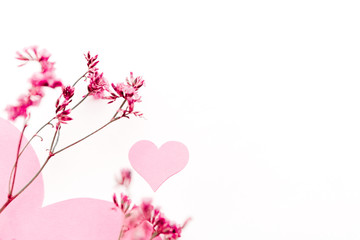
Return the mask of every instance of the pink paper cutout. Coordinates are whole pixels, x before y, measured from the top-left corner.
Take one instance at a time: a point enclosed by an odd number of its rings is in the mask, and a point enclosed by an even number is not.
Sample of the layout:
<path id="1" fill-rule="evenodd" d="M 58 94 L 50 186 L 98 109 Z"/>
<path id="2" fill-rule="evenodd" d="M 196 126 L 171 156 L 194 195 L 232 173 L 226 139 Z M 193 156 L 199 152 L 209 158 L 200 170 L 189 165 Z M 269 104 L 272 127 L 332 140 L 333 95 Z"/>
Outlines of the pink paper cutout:
<path id="1" fill-rule="evenodd" d="M 44 207 L 42 205 L 44 196 L 43 181 L 41 175 L 17 198 L 0 214 L 0 240 L 86 240 L 117 240 L 123 220 L 124 216 L 120 211 L 112 210 L 114 203 L 101 200 L 85 198 L 73 199 L 60 202 Z M 7 199 L 9 175 L 15 159 L 17 146 L 20 133 L 14 126 L 7 121 L 0 118 L 0 204 L 2 205 Z M 18 172 L 15 187 L 15 193 L 30 180 L 40 167 L 39 162 L 33 148 L 29 145 L 20 159 Z M 130 232 L 124 239 L 131 240 Z M 27 142 L 24 138 L 23 145 Z M 55 157 L 52 161 L 57 161 Z"/>
<path id="2" fill-rule="evenodd" d="M 138 142 L 133 145 L 129 152 L 129 159 L 132 166 L 148 183 L 150 185 L 154 192 L 169 178 L 182 170 L 187 165 L 189 158 L 189 152 L 186 146 L 180 142 L 172 141 L 167 142 L 158 149 L 156 145 L 150 141 L 144 140 Z"/>

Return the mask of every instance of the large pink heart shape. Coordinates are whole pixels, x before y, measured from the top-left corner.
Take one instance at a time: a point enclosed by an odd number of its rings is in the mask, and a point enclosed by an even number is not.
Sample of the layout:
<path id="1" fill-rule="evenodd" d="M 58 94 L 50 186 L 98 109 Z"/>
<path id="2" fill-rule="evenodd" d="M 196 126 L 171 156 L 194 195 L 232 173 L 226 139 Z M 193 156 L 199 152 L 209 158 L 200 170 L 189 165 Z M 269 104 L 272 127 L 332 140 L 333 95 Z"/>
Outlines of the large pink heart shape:
<path id="1" fill-rule="evenodd" d="M 189 158 L 189 152 L 186 146 L 180 142 L 172 141 L 167 142 L 158 149 L 156 145 L 150 141 L 144 140 L 138 142 L 133 145 L 129 152 L 129 159 L 132 166 L 148 183 L 150 185 L 154 192 L 170 177 L 179 172 L 187 165 Z"/>
<path id="2" fill-rule="evenodd" d="M 112 210 L 113 203 L 101 200 L 85 198 L 73 199 L 60 202 L 44 207 L 42 205 L 44 195 L 43 180 L 40 174 L 39 177 L 0 214 L 0 240 L 79 240 L 85 239 L 90 240 L 102 240 L 117 239 L 124 215 L 121 212 Z M 12 124 L 7 121 L 0 118 L 0 202 L 1 206 L 7 200 L 8 186 L 8 181 L 10 173 L 16 154 L 17 143 L 19 139 L 20 133 Z M 30 144 L 20 158 L 15 187 L 15 193 L 19 191 L 32 177 L 37 172 L 40 167 L 38 159 Z M 24 139 L 22 145 L 26 144 L 27 140 Z"/>
<path id="3" fill-rule="evenodd" d="M 41 175 L 17 198 L 0 214 L 0 240 L 89 240 L 113 240 L 117 239 L 125 216 L 119 211 L 111 210 L 115 205 L 111 202 L 95 199 L 84 198 L 72 199 L 56 203 L 48 206 L 42 207 L 44 195 L 43 182 Z M 17 143 L 19 139 L 20 133 L 14 126 L 7 121 L 0 118 L 0 202 L 1 206 L 7 200 L 8 185 L 8 181 L 10 173 L 16 154 Z M 37 171 L 40 167 L 39 162 L 33 149 L 30 144 L 20 158 L 18 171 L 15 186 L 15 192 L 19 191 L 31 178 Z M 123 240 L 131 240 L 136 239 L 137 229 L 133 229 L 126 233 Z M 150 239 L 151 232 L 147 231 L 148 236 L 144 239 Z M 22 145 L 26 144 L 27 140 L 24 140 Z M 158 237 L 153 240 L 162 240 Z"/>

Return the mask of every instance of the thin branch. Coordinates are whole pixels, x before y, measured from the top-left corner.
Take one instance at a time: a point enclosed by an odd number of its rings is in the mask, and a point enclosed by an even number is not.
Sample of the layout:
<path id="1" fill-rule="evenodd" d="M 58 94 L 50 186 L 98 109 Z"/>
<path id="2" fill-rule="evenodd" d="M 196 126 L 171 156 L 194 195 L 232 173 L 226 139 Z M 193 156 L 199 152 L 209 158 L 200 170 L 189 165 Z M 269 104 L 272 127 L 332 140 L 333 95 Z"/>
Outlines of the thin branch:
<path id="1" fill-rule="evenodd" d="M 88 72 L 88 71 L 84 73 L 72 86 L 74 87 L 84 76 L 85 78 L 85 76 Z"/>
<path id="2" fill-rule="evenodd" d="M 9 190 L 9 195 L 7 196 L 11 197 L 14 188 L 16 176 L 18 163 L 19 158 L 19 154 L 23 138 L 25 129 L 26 129 L 27 125 L 26 121 L 25 123 L 21 133 L 19 141 L 17 150 L 16 159 L 14 166 L 14 170 L 13 175 L 11 173 L 10 178 L 11 186 Z"/>
<path id="3" fill-rule="evenodd" d="M 88 135 L 73 143 L 61 149 L 54 153 L 53 154 L 55 155 L 71 147 L 84 140 L 101 130 L 113 122 L 114 122 L 122 118 L 122 116 L 120 117 L 116 117 L 118 118 L 113 119 L 98 129 L 94 131 Z"/>
<path id="4" fill-rule="evenodd" d="M 52 118 L 37 131 L 30 139 L 23 148 L 20 153 L 19 156 L 19 158 L 30 143 L 38 134 L 42 129 L 48 125 L 52 125 L 51 122 L 51 121 L 55 119 L 55 117 Z"/>
<path id="5" fill-rule="evenodd" d="M 123 103 L 121 105 L 118 110 L 117 110 L 115 114 L 112 118 L 113 120 L 117 115 L 120 110 L 121 110 L 124 105 L 126 101 L 126 99 L 124 99 Z"/>
<path id="6" fill-rule="evenodd" d="M 18 193 L 13 196 L 13 200 L 14 199 L 18 196 L 33 182 L 38 176 L 42 171 L 46 165 L 53 155 L 50 154 L 47 158 L 43 165 L 42 166 L 32 179 L 21 189 Z"/>
<path id="7" fill-rule="evenodd" d="M 72 111 L 77 107 L 89 96 L 90 92 L 88 92 L 75 106 L 70 110 Z"/>
<path id="8" fill-rule="evenodd" d="M 49 148 L 50 153 L 48 154 L 52 154 L 53 150 L 54 143 L 59 129 L 58 127 L 55 131 L 51 144 L 50 149 Z"/>
<path id="9" fill-rule="evenodd" d="M 52 148 L 51 152 L 55 152 L 54 151 L 59 141 L 60 135 L 61 126 L 60 124 L 58 131 L 57 136 L 53 149 Z"/>

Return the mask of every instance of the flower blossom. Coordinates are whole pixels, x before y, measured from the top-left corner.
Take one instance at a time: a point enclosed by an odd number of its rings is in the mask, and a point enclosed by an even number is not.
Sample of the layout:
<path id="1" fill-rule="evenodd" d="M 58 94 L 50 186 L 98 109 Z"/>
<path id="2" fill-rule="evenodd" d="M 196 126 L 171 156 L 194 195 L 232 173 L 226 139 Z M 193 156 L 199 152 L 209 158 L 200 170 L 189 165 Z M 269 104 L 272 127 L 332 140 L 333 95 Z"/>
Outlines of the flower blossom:
<path id="1" fill-rule="evenodd" d="M 63 87 L 62 90 L 63 98 L 64 96 L 65 100 L 70 100 L 74 94 L 75 88 L 71 86 L 66 86 L 68 87 Z"/>
<path id="2" fill-rule="evenodd" d="M 48 61 L 51 55 L 45 50 L 38 51 L 38 48 L 35 46 L 24 49 L 24 54 L 17 51 L 17 59 L 25 62 L 19 66 L 22 66 L 31 61 L 35 61 L 39 63 L 41 67 L 41 71 L 33 75 L 30 79 L 30 81 L 33 87 L 42 87 L 44 86 L 52 88 L 61 87 L 63 83 L 57 77 L 56 79 L 55 73 L 54 62 Z"/>
<path id="3" fill-rule="evenodd" d="M 130 79 L 126 78 L 126 85 L 125 83 L 111 84 L 112 87 L 115 92 L 115 93 L 111 92 L 111 96 L 106 97 L 112 101 L 108 102 L 110 103 L 114 102 L 117 98 L 121 98 L 125 99 L 128 104 L 128 105 L 127 113 L 133 113 L 134 111 L 134 106 L 136 102 L 141 102 L 141 98 L 138 93 L 139 88 L 144 85 L 144 80 L 140 77 L 135 78 L 133 77 L 133 73 L 131 71 L 130 75 Z M 138 116 L 143 115 L 138 112 L 136 112 L 137 117 Z"/>
<path id="4" fill-rule="evenodd" d="M 17 59 L 24 62 L 18 66 L 22 66 L 26 64 L 31 61 L 34 61 L 39 63 L 41 67 L 41 71 L 35 74 L 29 79 L 31 86 L 28 91 L 27 95 L 22 95 L 18 100 L 18 104 L 13 106 L 8 106 L 6 110 L 9 116 L 9 119 L 14 121 L 19 117 L 25 117 L 25 118 L 29 116 L 28 108 L 32 106 L 37 106 L 40 102 L 43 96 L 44 96 L 43 87 L 57 88 L 63 85 L 61 81 L 56 77 L 54 71 L 55 71 L 54 64 L 56 63 L 49 61 L 50 55 L 46 50 L 39 51 L 37 47 L 29 47 L 24 50 L 24 53 L 17 52 Z"/>
<path id="5" fill-rule="evenodd" d="M 171 240 L 179 239 L 177 238 L 181 237 L 181 233 L 182 227 L 175 224 L 170 223 L 170 221 L 163 216 L 159 209 L 154 207 L 151 203 L 151 201 L 144 201 L 140 206 L 140 208 L 143 214 L 145 220 L 149 222 L 152 226 L 153 228 L 153 232 L 152 236 L 155 237 L 161 235 L 167 239 Z"/>
<path id="6" fill-rule="evenodd" d="M 43 73 L 35 73 L 30 79 L 30 81 L 33 87 L 48 87 L 53 88 L 62 87 L 62 85 L 63 85 L 61 81 L 55 77 L 54 72 L 45 72 Z"/>
<path id="7" fill-rule="evenodd" d="M 116 207 L 120 209 L 121 209 L 121 211 L 125 214 L 127 213 L 130 207 L 131 203 L 131 201 L 128 196 L 122 193 L 121 192 L 120 199 L 120 204 L 119 204 L 115 193 L 113 196 L 113 201 Z"/>
<path id="8" fill-rule="evenodd" d="M 141 76 L 139 76 L 135 78 L 134 79 L 133 72 L 130 72 L 130 78 L 131 79 L 127 78 L 126 79 L 127 84 L 133 87 L 137 90 L 144 85 L 144 81 Z"/>
<path id="9" fill-rule="evenodd" d="M 91 56 L 90 51 L 86 54 L 84 54 L 85 58 L 87 62 L 88 71 L 87 71 L 85 80 L 90 79 L 90 81 L 88 85 L 88 94 L 92 96 L 97 99 L 104 98 L 105 94 L 104 92 L 109 90 L 109 85 L 105 78 L 104 79 L 103 73 L 100 74 L 98 70 L 100 70 L 95 66 L 99 63 L 98 59 L 97 61 L 98 55 L 96 55 L 93 57 Z"/>
<path id="10" fill-rule="evenodd" d="M 89 94 L 93 96 L 98 99 L 104 97 L 104 91 L 106 91 L 109 89 L 109 85 L 108 83 L 103 76 L 103 73 L 99 74 L 96 70 L 96 72 L 92 74 L 89 74 L 90 82 L 88 86 L 88 90 Z"/>
<path id="11" fill-rule="evenodd" d="M 115 194 L 114 193 L 113 200 L 116 207 L 121 209 L 125 215 L 125 219 L 124 226 L 123 230 L 125 234 L 133 229 L 132 234 L 136 234 L 144 236 L 150 235 L 153 238 L 160 236 L 164 239 L 170 240 L 174 240 L 180 238 L 183 227 L 185 226 L 188 220 L 186 221 L 184 225 L 180 226 L 172 223 L 161 213 L 159 209 L 154 207 L 151 203 L 151 201 L 143 201 L 140 206 L 133 206 L 129 211 L 131 200 L 125 195 L 121 194 L 121 203 L 119 204 Z"/>
<path id="12" fill-rule="evenodd" d="M 58 121 L 57 125 L 56 126 L 57 130 L 59 128 L 61 124 L 66 124 L 68 120 L 69 121 L 73 119 L 67 115 L 69 115 L 70 114 L 71 110 L 72 109 L 67 109 L 65 110 L 65 109 L 63 110 L 56 115 L 56 117 Z"/>
<path id="13" fill-rule="evenodd" d="M 57 100 L 55 106 L 56 108 L 55 113 L 57 114 L 56 117 L 58 120 L 58 122 L 56 126 L 57 128 L 58 129 L 60 125 L 64 123 L 65 124 L 72 119 L 69 115 L 71 111 L 71 109 L 66 109 L 70 102 L 72 102 L 72 98 L 74 94 L 75 88 L 71 86 L 67 86 L 62 88 L 62 93 L 58 99 Z M 60 103 L 60 101 L 63 96 L 64 100 Z"/>
<path id="14" fill-rule="evenodd" d="M 98 56 L 97 54 L 95 57 L 91 57 L 90 52 L 90 50 L 87 54 L 87 55 L 84 54 L 85 57 L 87 61 L 88 71 L 89 74 L 93 74 L 98 71 L 98 67 L 97 69 L 96 66 L 99 62 L 100 61 L 96 61 Z"/>
<path id="15" fill-rule="evenodd" d="M 121 169 L 120 175 L 121 174 L 120 178 L 117 178 L 116 181 L 118 184 L 119 185 L 121 185 L 125 187 L 126 188 L 128 188 L 131 182 L 131 171 L 128 169 Z"/>

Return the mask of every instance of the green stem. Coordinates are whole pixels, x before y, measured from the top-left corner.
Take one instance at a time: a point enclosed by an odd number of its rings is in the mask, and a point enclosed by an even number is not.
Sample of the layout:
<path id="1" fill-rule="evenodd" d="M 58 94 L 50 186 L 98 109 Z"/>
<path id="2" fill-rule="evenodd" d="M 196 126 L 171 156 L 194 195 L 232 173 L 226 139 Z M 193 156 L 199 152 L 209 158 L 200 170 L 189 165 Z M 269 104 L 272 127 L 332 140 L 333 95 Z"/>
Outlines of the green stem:
<path id="1" fill-rule="evenodd" d="M 150 240 L 151 240 L 159 235 L 157 232 L 154 232 L 151 237 Z"/>
<path id="2" fill-rule="evenodd" d="M 123 236 L 124 224 L 122 224 L 121 230 L 119 235 L 118 240 L 122 240 L 121 239 Z"/>

